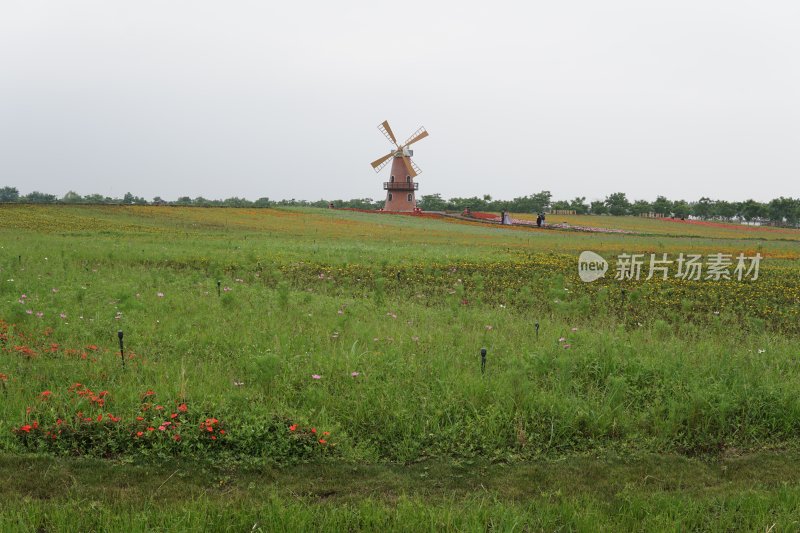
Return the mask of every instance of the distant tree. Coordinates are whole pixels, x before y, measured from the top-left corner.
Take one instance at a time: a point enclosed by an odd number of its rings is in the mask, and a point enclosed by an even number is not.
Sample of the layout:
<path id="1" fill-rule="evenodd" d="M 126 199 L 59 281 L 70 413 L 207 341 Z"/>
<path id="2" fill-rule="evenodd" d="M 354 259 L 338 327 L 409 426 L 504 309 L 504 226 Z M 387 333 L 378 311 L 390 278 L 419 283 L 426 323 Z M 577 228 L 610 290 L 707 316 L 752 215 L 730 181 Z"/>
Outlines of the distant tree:
<path id="1" fill-rule="evenodd" d="M 184 197 L 180 197 L 174 202 L 173 203 L 174 205 L 187 206 L 192 204 L 192 200 L 191 198 L 187 196 L 182 196 Z"/>
<path id="2" fill-rule="evenodd" d="M 436 194 L 427 195 L 423 195 L 418 202 L 418 207 L 424 210 L 429 211 L 444 211 L 447 206 L 446 200 L 442 199 L 440 194 L 436 193 Z"/>
<path id="3" fill-rule="evenodd" d="M 630 207 L 630 213 L 637 216 L 650 213 L 653 209 L 651 203 L 645 200 L 636 200 Z"/>
<path id="4" fill-rule="evenodd" d="M 254 202 L 253 203 L 253 207 L 264 208 L 270 207 L 271 203 L 268 197 L 262 197 L 258 199 Z"/>
<path id="5" fill-rule="evenodd" d="M 698 201 L 691 204 L 691 214 L 699 218 L 703 219 L 707 219 L 711 217 L 713 213 L 714 207 L 714 201 L 709 198 L 705 197 L 701 197 Z"/>
<path id="6" fill-rule="evenodd" d="M 223 200 L 223 205 L 227 207 L 248 207 L 252 205 L 252 202 L 244 198 L 233 197 Z"/>
<path id="7" fill-rule="evenodd" d="M 798 205 L 800 205 L 800 200 L 782 197 L 771 200 L 767 206 L 767 214 L 770 220 L 779 223 L 786 223 L 793 225 L 797 223 L 798 219 Z"/>
<path id="8" fill-rule="evenodd" d="M 70 204 L 79 203 L 83 202 L 83 197 L 75 192 L 73 191 L 69 191 L 62 197 L 61 202 Z"/>
<path id="9" fill-rule="evenodd" d="M 584 197 L 577 197 L 569 202 L 569 208 L 575 210 L 576 214 L 586 214 L 589 210 L 589 205 L 587 205 L 585 201 L 587 199 Z"/>
<path id="10" fill-rule="evenodd" d="M 672 212 L 675 217 L 685 218 L 689 215 L 690 211 L 690 207 L 688 203 L 684 200 L 678 200 L 673 203 L 672 208 Z"/>
<path id="11" fill-rule="evenodd" d="M 201 196 L 199 196 L 192 200 L 192 205 L 195 206 L 206 207 L 210 206 L 210 201 Z"/>
<path id="12" fill-rule="evenodd" d="M 739 214 L 745 221 L 751 221 L 766 218 L 767 210 L 766 206 L 752 199 L 749 199 L 739 205 Z"/>
<path id="13" fill-rule="evenodd" d="M 152 199 L 152 204 L 155 205 L 161 205 L 167 203 L 159 196 L 157 196 Z"/>
<path id="14" fill-rule="evenodd" d="M 652 209 L 654 213 L 664 216 L 668 216 L 672 214 L 672 202 L 664 196 L 657 196 L 656 200 L 652 204 Z"/>
<path id="15" fill-rule="evenodd" d="M 34 191 L 23 197 L 23 201 L 30 203 L 54 203 L 57 201 L 57 197 L 55 195 L 43 193 L 38 191 Z"/>
<path id="16" fill-rule="evenodd" d="M 598 215 L 607 214 L 608 210 L 604 201 L 596 200 L 598 201 L 592 201 L 590 205 L 590 210 L 592 214 Z"/>
<path id="17" fill-rule="evenodd" d="M 568 201 L 560 200 L 559 201 L 555 201 L 551 203 L 551 210 L 566 210 L 570 209 L 570 205 Z"/>
<path id="18" fill-rule="evenodd" d="M 627 214 L 630 204 L 624 192 L 617 192 L 607 196 L 604 202 L 610 214 L 618 216 Z"/>
<path id="19" fill-rule="evenodd" d="M 17 202 L 19 199 L 19 190 L 15 187 L 11 187 L 8 186 L 0 188 L 0 202 Z"/>
<path id="20" fill-rule="evenodd" d="M 721 200 L 714 203 L 712 210 L 713 216 L 718 217 L 724 220 L 730 220 L 737 215 L 738 207 L 737 203 Z"/>
<path id="21" fill-rule="evenodd" d="M 550 191 L 542 191 L 535 194 L 530 197 L 531 203 L 531 211 L 536 212 L 543 212 L 550 207 L 552 195 Z"/>

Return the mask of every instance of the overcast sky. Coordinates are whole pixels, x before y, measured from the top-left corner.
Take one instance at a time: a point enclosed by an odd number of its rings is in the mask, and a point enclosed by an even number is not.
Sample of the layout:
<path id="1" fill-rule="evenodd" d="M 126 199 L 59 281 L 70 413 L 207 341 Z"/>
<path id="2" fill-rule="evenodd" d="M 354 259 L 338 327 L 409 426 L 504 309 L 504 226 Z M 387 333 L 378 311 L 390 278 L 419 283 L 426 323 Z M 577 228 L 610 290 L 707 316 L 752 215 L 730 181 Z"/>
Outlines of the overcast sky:
<path id="1" fill-rule="evenodd" d="M 415 161 L 422 170 L 419 194 L 441 193 L 444 197 L 484 195 L 507 199 L 547 189 L 558 199 L 585 196 L 590 200 L 623 190 L 632 199 L 711 197 L 732 200 L 800 196 L 800 1 L 675 0 L 651 2 L 645 0 L 392 2 L 360 1 L 72 1 L 0 0 L 0 184 L 62 195 L 69 190 L 120 196 L 128 191 L 147 198 L 181 196 L 320 199 L 382 197 L 388 167 L 378 176 L 368 164 L 391 148 L 376 126 L 386 118 L 402 140 L 423 124 L 431 135 L 415 145 Z"/>

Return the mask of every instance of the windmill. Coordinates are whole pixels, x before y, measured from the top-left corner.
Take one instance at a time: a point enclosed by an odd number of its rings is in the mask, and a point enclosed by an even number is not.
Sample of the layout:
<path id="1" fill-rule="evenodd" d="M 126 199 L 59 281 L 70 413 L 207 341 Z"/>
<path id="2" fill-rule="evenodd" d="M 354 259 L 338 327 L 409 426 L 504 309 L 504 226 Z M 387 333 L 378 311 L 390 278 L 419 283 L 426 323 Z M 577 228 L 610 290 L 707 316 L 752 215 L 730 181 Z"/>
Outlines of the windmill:
<path id="1" fill-rule="evenodd" d="M 387 192 L 384 210 L 405 212 L 416 210 L 415 192 L 418 188 L 418 183 L 414 182 L 414 178 L 422 172 L 411 159 L 413 152 L 409 146 L 427 136 L 427 132 L 422 126 L 403 143 L 399 146 L 387 120 L 377 127 L 395 147 L 392 151 L 371 163 L 376 172 L 380 172 L 391 159 L 392 163 L 389 182 L 384 182 L 383 187 Z"/>

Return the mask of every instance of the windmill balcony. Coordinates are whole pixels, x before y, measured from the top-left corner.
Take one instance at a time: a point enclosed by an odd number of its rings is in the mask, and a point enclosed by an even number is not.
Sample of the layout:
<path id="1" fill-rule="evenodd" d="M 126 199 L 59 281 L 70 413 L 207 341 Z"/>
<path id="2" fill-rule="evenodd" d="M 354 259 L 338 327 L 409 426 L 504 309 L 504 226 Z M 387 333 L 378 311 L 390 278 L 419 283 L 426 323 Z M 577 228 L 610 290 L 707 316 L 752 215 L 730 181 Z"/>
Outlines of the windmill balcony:
<path id="1" fill-rule="evenodd" d="M 401 191 L 408 190 L 418 190 L 418 183 L 414 182 L 408 182 L 397 181 L 393 182 L 383 182 L 383 190 L 397 190 Z"/>

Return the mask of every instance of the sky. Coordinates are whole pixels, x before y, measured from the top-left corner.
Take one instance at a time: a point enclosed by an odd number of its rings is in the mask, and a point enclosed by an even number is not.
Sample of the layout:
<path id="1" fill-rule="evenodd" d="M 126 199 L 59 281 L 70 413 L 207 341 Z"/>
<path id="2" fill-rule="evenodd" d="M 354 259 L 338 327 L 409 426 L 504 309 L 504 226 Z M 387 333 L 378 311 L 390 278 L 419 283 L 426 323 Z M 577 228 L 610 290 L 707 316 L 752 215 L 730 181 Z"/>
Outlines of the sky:
<path id="1" fill-rule="evenodd" d="M 415 145 L 414 161 L 422 170 L 418 195 L 440 193 L 444 198 L 486 195 L 505 200 L 549 189 L 555 199 L 599 199 L 621 190 L 631 199 L 760 199 L 800 195 L 800 2 L 723 0 L 405 1 L 169 1 L 1 0 L 0 5 L 0 186 L 15 186 L 24 194 L 36 190 L 61 195 L 70 190 L 83 194 L 224 198 L 316 199 L 383 198 L 389 168 L 377 175 L 368 164 L 392 148 L 376 126 L 386 119 L 402 140 L 423 125 L 431 135 Z"/>

